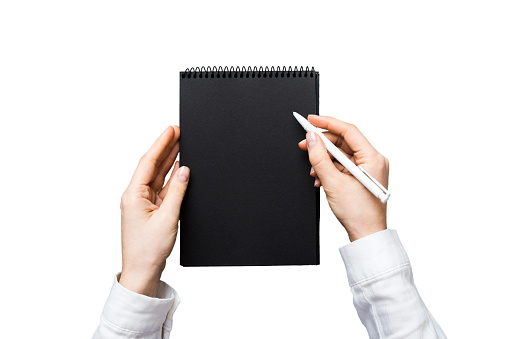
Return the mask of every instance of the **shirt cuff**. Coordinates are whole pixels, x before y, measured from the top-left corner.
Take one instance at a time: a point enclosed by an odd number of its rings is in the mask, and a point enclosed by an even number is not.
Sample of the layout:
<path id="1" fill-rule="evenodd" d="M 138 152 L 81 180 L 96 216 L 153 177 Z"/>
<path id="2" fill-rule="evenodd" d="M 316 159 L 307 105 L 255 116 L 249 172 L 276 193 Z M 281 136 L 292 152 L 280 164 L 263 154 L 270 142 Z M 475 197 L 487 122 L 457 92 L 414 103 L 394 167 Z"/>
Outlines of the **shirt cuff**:
<path id="1" fill-rule="evenodd" d="M 156 298 L 150 297 L 136 293 L 127 289 L 118 283 L 119 273 L 115 277 L 111 291 L 102 313 L 103 319 L 112 326 L 123 331 L 133 333 L 147 333 L 164 330 L 169 332 L 172 327 L 173 315 L 180 301 L 177 293 L 173 288 L 160 280 L 159 289 Z"/>
<path id="2" fill-rule="evenodd" d="M 339 250 L 345 265 L 350 286 L 358 284 L 386 273 L 390 271 L 411 264 L 405 251 L 395 230 L 383 230 L 357 240 L 340 248 Z"/>

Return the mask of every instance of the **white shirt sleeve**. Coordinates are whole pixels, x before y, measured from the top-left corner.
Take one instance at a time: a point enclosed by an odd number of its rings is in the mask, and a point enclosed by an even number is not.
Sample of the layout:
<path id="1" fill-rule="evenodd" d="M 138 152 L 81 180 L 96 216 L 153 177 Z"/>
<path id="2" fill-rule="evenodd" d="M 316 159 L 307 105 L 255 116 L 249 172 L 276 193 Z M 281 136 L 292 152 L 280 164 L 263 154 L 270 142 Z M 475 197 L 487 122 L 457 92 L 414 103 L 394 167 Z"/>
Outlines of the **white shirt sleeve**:
<path id="1" fill-rule="evenodd" d="M 172 287 L 161 281 L 159 287 L 157 297 L 153 298 L 130 291 L 118 283 L 119 274 L 114 279 L 112 288 L 103 310 L 98 328 L 94 334 L 93 339 L 137 338 L 142 339 L 164 339 L 169 338 L 173 320 L 173 315 L 180 301 L 177 293 Z"/>
<path id="2" fill-rule="evenodd" d="M 370 235 L 355 241 L 339 249 L 346 267 L 349 282 L 353 296 L 353 301 L 359 317 L 368 332 L 370 338 L 384 338 L 388 339 L 403 338 L 446 338 L 445 334 L 426 307 L 420 296 L 414 283 L 410 262 L 395 230 L 385 230 Z"/>

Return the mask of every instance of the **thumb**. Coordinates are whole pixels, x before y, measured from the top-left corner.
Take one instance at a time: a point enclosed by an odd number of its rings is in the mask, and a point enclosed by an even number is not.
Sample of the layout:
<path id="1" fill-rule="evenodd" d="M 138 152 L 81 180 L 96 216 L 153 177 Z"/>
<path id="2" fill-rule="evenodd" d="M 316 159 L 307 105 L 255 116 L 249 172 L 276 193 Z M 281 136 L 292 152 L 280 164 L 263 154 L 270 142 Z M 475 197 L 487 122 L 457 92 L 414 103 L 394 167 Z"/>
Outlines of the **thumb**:
<path id="1" fill-rule="evenodd" d="M 190 173 L 190 169 L 185 166 L 181 166 L 175 174 L 170 180 L 167 192 L 162 203 L 161 204 L 160 209 L 167 215 L 177 221 L 179 217 L 181 204 L 188 186 L 188 184 Z"/>
<path id="2" fill-rule="evenodd" d="M 306 135 L 306 139 L 307 143 L 309 160 L 322 184 L 325 185 L 333 179 L 336 175 L 337 177 L 338 171 L 327 152 L 327 151 L 323 142 L 319 135 L 313 132 L 308 132 Z"/>

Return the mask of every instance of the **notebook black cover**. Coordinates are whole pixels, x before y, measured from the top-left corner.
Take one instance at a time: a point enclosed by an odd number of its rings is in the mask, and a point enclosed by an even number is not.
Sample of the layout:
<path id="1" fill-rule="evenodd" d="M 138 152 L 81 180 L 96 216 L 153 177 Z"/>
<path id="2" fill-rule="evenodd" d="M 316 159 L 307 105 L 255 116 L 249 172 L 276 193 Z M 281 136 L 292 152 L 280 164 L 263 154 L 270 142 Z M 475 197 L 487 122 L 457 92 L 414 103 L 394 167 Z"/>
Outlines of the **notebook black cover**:
<path id="1" fill-rule="evenodd" d="M 297 143 L 305 138 L 305 132 L 293 116 L 293 110 L 303 115 L 318 114 L 318 92 L 319 74 L 313 70 L 293 69 L 281 71 L 262 69 L 244 71 L 239 69 L 213 70 L 203 68 L 180 73 L 180 164 L 191 169 L 189 185 L 180 211 L 180 262 L 182 266 L 284 265 L 319 265 L 319 189 L 313 186 L 314 178 L 309 175 L 310 168 L 307 153 L 298 148 Z"/>

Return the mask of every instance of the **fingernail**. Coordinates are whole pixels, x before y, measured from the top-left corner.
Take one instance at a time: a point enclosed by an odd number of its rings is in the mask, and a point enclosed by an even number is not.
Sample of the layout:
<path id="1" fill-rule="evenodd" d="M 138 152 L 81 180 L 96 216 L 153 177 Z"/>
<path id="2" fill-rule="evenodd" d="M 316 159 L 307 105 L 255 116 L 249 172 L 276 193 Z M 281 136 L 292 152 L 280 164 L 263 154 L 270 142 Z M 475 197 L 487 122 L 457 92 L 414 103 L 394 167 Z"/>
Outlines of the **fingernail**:
<path id="1" fill-rule="evenodd" d="M 298 143 L 301 144 L 307 140 L 304 140 L 306 139 L 302 140 Z"/>
<path id="2" fill-rule="evenodd" d="M 310 114 L 309 113 L 308 118 L 311 116 L 316 116 L 316 114 Z"/>
<path id="3" fill-rule="evenodd" d="M 307 144 L 308 148 L 309 148 L 315 145 L 317 141 L 317 138 L 316 133 L 312 132 L 310 132 L 306 134 Z"/>
<path id="4" fill-rule="evenodd" d="M 314 183 L 315 188 L 318 184 L 318 178 L 316 178 L 314 182 Z"/>
<path id="5" fill-rule="evenodd" d="M 178 170 L 177 177 L 180 180 L 178 181 L 184 182 L 184 183 L 188 181 L 190 173 L 190 172 L 189 168 L 184 166 L 185 167 L 182 167 Z"/>
<path id="6" fill-rule="evenodd" d="M 315 172 L 314 168 L 312 167 L 311 166 L 310 175 L 313 175 Z"/>

